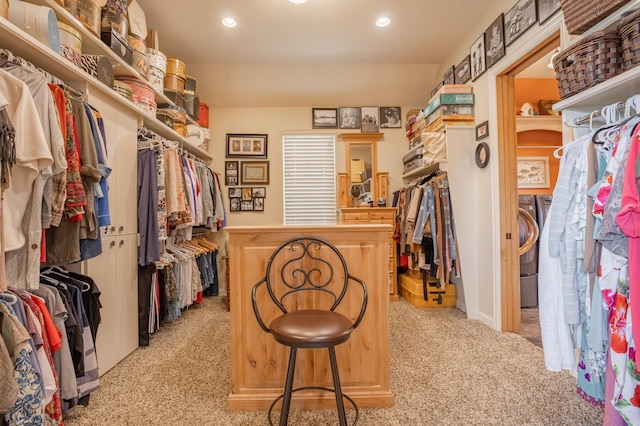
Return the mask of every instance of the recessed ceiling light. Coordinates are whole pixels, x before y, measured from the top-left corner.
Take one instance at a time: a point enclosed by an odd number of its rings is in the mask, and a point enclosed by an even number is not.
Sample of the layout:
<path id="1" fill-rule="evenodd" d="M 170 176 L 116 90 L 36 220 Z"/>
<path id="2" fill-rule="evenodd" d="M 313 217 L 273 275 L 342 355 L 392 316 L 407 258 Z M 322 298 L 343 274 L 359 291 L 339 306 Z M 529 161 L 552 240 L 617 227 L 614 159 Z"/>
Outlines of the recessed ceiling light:
<path id="1" fill-rule="evenodd" d="M 232 28 L 237 26 L 237 21 L 234 19 L 230 17 L 226 17 L 222 19 L 222 24 L 227 27 Z"/>
<path id="2" fill-rule="evenodd" d="M 388 26 L 391 22 L 391 21 L 389 17 L 380 17 L 376 22 L 376 26 L 380 27 L 384 27 Z"/>
<path id="3" fill-rule="evenodd" d="M 306 3 L 307 0 L 289 0 L 290 2 L 295 4 L 297 5 L 301 4 Z"/>

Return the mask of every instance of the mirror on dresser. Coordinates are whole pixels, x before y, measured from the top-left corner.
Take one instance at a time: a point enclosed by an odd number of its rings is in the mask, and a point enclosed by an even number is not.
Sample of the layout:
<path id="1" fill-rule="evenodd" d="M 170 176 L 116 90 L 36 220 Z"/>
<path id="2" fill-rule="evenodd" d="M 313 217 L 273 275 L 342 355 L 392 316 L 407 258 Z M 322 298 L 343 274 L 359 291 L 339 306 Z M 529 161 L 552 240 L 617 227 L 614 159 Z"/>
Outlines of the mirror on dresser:
<path id="1" fill-rule="evenodd" d="M 346 172 L 338 174 L 339 207 L 386 207 L 387 199 L 388 174 L 377 172 L 377 142 L 383 137 L 384 133 L 344 133 L 339 135 L 341 139 L 345 141 L 345 148 Z"/>

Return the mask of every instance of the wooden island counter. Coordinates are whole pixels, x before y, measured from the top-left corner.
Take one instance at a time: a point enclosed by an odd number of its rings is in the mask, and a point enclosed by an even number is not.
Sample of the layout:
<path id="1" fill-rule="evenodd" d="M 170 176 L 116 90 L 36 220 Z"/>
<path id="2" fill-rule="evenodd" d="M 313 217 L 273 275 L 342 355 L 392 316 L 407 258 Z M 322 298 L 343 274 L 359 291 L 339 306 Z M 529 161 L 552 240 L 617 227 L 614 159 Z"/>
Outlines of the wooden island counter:
<path id="1" fill-rule="evenodd" d="M 227 401 L 227 409 L 234 411 L 267 410 L 272 402 L 283 390 L 289 352 L 289 348 L 279 344 L 259 327 L 252 308 L 251 295 L 252 286 L 264 276 L 266 265 L 274 249 L 288 239 L 301 236 L 315 236 L 328 240 L 340 250 L 346 260 L 350 273 L 364 280 L 368 287 L 369 301 L 364 319 L 348 341 L 336 347 L 336 352 L 343 392 L 352 398 L 359 407 L 391 407 L 394 403 L 390 387 L 389 319 L 389 279 L 388 268 L 389 248 L 388 237 L 390 225 L 337 225 L 326 226 L 229 227 L 225 229 L 229 238 L 229 264 L 231 311 L 231 392 Z M 326 349 L 305 349 L 298 351 L 294 387 L 310 385 L 332 387 L 331 370 Z M 314 409 L 336 407 L 333 393 L 321 391 L 301 391 L 293 394 L 292 408 Z M 346 408 L 351 408 L 347 401 Z"/>

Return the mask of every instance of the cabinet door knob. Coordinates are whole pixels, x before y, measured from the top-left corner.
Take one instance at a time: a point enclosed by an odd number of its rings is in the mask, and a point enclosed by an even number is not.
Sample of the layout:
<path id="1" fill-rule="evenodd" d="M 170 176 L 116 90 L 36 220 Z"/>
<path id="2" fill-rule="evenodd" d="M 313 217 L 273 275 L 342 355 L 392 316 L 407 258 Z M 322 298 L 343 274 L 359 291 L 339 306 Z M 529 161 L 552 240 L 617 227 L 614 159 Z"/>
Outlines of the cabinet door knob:
<path id="1" fill-rule="evenodd" d="M 119 228 L 119 232 L 123 232 L 124 230 L 124 226 L 120 226 Z"/>
<path id="2" fill-rule="evenodd" d="M 124 245 L 124 240 L 120 240 L 119 243 L 119 245 L 120 247 Z"/>
<path id="3" fill-rule="evenodd" d="M 110 247 L 114 247 L 115 245 L 115 241 L 111 241 L 110 243 Z"/>
<path id="4" fill-rule="evenodd" d="M 116 230 L 115 226 L 112 226 L 110 230 L 111 232 L 115 232 L 115 228 Z"/>

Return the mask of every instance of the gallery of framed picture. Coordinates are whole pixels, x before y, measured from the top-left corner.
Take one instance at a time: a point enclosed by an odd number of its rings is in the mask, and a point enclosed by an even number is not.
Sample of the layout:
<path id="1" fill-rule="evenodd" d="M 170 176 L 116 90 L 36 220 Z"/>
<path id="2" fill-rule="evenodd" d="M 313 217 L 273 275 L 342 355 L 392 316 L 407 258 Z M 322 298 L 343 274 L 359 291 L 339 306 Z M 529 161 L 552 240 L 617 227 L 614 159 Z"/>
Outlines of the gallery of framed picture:
<path id="1" fill-rule="evenodd" d="M 382 128 L 402 128 L 402 122 L 401 107 L 397 106 L 365 106 L 361 107 L 312 108 L 312 128 L 317 129 L 358 129 L 363 133 L 377 133 Z"/>
<path id="2" fill-rule="evenodd" d="M 266 187 L 261 185 L 269 185 L 269 161 L 266 161 L 268 134 L 226 134 L 225 185 L 230 187 L 228 193 L 231 212 L 254 211 L 264 212 L 264 202 L 266 195 Z"/>
<path id="3" fill-rule="evenodd" d="M 264 202 L 266 195 L 266 187 L 238 187 L 236 188 L 229 188 L 228 191 L 231 212 L 246 211 L 264 211 Z"/>
<path id="4" fill-rule="evenodd" d="M 470 46 L 469 55 L 462 59 L 458 64 L 451 67 L 446 70 L 441 81 L 437 86 L 444 84 L 464 84 L 470 80 L 474 81 L 506 55 L 506 48 L 524 33 L 536 24 L 541 25 L 558 12 L 561 8 L 561 0 L 517 0 L 510 9 L 496 17 L 484 33 L 480 34 Z M 439 87 L 431 91 L 435 93 Z"/>

